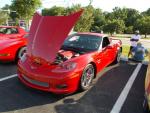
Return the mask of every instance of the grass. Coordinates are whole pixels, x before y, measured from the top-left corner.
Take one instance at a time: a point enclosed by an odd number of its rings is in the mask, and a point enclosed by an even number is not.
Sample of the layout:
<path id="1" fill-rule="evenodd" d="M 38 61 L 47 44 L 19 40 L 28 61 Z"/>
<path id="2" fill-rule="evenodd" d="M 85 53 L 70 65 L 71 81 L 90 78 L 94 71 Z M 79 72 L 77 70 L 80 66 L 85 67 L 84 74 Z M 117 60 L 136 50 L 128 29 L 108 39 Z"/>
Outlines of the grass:
<path id="1" fill-rule="evenodd" d="M 113 36 L 117 38 L 132 38 L 130 37 L 134 34 L 114 34 Z M 145 37 L 145 35 L 141 35 L 142 39 L 145 39 L 150 40 L 150 35 L 147 35 L 147 38 L 143 38 Z"/>
<path id="2" fill-rule="evenodd" d="M 122 46 L 123 51 L 122 52 L 122 56 L 127 57 L 128 57 L 128 54 L 130 47 L 131 46 L 125 45 Z M 145 57 L 145 61 L 149 61 L 148 57 L 149 56 Z M 147 50 L 150 52 L 150 49 Z"/>

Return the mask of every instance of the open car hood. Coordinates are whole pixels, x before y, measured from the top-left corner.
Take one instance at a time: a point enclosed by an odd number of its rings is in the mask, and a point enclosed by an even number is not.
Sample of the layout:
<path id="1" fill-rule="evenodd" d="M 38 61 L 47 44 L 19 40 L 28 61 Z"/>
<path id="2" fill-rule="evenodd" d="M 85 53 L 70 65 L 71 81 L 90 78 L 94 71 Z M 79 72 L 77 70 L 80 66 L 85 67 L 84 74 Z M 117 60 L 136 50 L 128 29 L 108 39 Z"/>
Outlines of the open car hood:
<path id="1" fill-rule="evenodd" d="M 35 13 L 30 30 L 28 41 L 27 50 L 27 54 L 31 56 L 39 58 L 45 60 L 49 62 L 53 62 L 59 49 L 60 49 L 64 41 L 67 37 L 69 33 L 79 18 L 83 11 L 83 10 L 80 11 L 75 13 L 68 16 L 42 16 L 37 13 Z"/>

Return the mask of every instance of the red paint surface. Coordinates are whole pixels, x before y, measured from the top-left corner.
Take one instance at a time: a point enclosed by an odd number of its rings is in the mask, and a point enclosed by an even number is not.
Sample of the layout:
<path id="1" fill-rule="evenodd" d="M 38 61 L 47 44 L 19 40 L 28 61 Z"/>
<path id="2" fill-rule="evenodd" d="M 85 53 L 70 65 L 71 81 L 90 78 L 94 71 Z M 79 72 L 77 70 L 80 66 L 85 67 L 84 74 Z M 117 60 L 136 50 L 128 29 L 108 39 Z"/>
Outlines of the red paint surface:
<path id="1" fill-rule="evenodd" d="M 24 38 L 25 34 L 27 34 L 27 32 L 21 28 L 20 27 L 12 26 L 0 26 L 0 28 L 16 28 L 18 31 L 18 33 L 14 34 L 4 34 L 0 33 L 0 54 L 5 54 L 7 53 L 11 55 L 7 56 L 0 56 L 0 61 L 11 61 L 15 60 L 16 55 L 18 50 L 22 47 L 27 45 L 27 40 L 28 39 Z"/>
<path id="2" fill-rule="evenodd" d="M 64 62 L 59 65 L 53 65 L 51 64 L 54 60 L 58 51 L 62 53 L 65 56 L 71 56 L 75 53 L 71 51 L 59 51 L 60 48 L 64 40 L 67 36 L 70 30 L 79 17 L 81 13 L 82 12 L 78 12 L 72 15 L 59 17 L 56 16 L 52 17 L 45 17 L 45 20 L 44 20 L 39 28 L 36 24 L 36 23 L 40 22 L 40 18 L 43 18 L 37 14 L 34 16 L 32 28 L 30 34 L 30 38 L 29 42 L 27 56 L 23 59 L 25 60 L 20 60 L 18 64 L 18 76 L 21 81 L 28 86 L 37 89 L 45 91 L 48 91 L 59 94 L 66 93 L 70 93 L 75 92 L 78 88 L 83 70 L 86 66 L 87 64 L 91 63 L 95 66 L 96 74 L 99 72 L 108 65 L 113 62 L 113 61 L 116 57 L 118 49 L 119 48 L 121 47 L 121 43 L 113 43 L 110 49 L 110 47 L 106 47 L 99 51 L 96 51 L 84 54 L 70 59 Z M 25 76 L 31 80 L 32 80 L 48 84 L 49 86 L 50 87 L 45 87 L 34 84 L 24 79 L 23 76 Z M 65 65 L 70 63 L 76 63 L 76 67 L 70 70 L 69 70 L 62 68 L 62 65 Z M 104 34 L 94 33 L 78 33 L 80 34 L 84 34 L 98 36 L 99 38 L 103 38 Z M 57 88 L 58 85 L 63 85 L 61 84 L 66 84 L 67 86 L 66 88 L 62 89 Z M 46 28 L 46 23 L 51 26 L 51 27 Z M 39 29 L 36 34 L 36 32 L 35 28 Z M 60 26 L 55 26 L 55 25 L 59 25 Z"/>
<path id="3" fill-rule="evenodd" d="M 32 55 L 38 57 L 47 61 L 51 62 L 55 59 L 56 55 L 56 54 L 60 48 L 64 41 L 67 37 L 72 28 L 79 18 L 82 12 L 82 10 L 78 12 L 68 16 L 40 16 L 39 14 L 35 14 L 35 15 L 33 18 L 33 24 L 32 22 L 29 38 L 29 43 L 27 47 L 27 51 L 30 56 Z"/>

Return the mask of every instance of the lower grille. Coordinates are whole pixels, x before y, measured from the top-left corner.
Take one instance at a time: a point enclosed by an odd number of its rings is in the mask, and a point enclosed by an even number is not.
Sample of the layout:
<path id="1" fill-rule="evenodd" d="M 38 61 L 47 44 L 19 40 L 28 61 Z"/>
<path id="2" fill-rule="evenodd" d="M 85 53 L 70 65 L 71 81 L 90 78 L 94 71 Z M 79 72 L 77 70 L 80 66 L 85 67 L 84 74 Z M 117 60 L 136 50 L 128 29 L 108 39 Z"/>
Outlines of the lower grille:
<path id="1" fill-rule="evenodd" d="M 21 76 L 26 80 L 26 81 L 35 85 L 45 87 L 49 87 L 49 84 L 45 82 L 42 82 L 34 80 L 29 78 L 24 75 Z"/>

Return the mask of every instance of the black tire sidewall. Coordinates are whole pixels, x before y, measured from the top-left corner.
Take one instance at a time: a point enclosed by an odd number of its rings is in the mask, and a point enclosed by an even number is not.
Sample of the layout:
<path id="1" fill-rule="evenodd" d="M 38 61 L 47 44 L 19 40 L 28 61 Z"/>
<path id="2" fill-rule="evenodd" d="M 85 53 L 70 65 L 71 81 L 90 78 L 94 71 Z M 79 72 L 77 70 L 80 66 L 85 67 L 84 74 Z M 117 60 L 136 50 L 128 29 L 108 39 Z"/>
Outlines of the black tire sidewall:
<path id="1" fill-rule="evenodd" d="M 114 61 L 113 64 L 116 64 L 120 62 L 120 57 L 118 61 L 118 59 L 119 53 L 120 55 L 122 53 L 121 49 L 119 49 L 116 56 Z M 121 58 L 121 55 L 120 56 Z"/>
<path id="2" fill-rule="evenodd" d="M 22 47 L 18 50 L 16 55 L 15 62 L 18 62 L 19 58 L 20 60 L 19 55 L 22 49 L 26 48 L 26 46 L 25 46 L 23 47 Z"/>

